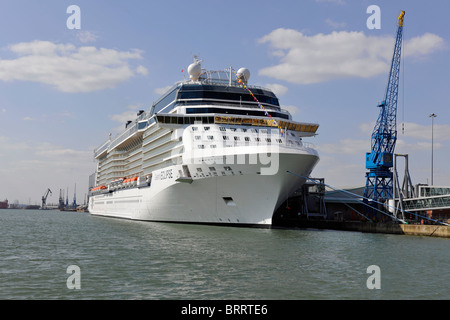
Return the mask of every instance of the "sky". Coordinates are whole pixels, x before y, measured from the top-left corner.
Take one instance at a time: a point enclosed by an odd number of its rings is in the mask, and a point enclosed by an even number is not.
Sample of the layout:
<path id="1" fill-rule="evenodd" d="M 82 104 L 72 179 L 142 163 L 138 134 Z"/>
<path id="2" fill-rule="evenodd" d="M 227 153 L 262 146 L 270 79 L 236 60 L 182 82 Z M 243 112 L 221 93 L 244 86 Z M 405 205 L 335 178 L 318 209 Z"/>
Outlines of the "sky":
<path id="1" fill-rule="evenodd" d="M 325 178 L 325 184 L 337 187 L 352 187 L 365 185 L 365 153 L 370 151 L 370 138 L 379 110 L 377 106 L 384 97 L 400 11 L 405 10 L 402 57 L 397 115 L 398 139 L 395 152 L 409 155 L 409 168 L 413 184 L 431 182 L 431 158 L 433 145 L 433 185 L 450 185 L 450 110 L 449 106 L 450 72 L 450 31 L 448 19 L 450 3 L 444 0 L 416 1 L 297 0 L 217 1 L 70 0 L 1 0 L 0 5 L 0 144 L 0 198 L 27 204 L 38 204 L 49 187 L 52 192 L 46 203 L 57 203 L 61 189 L 68 191 L 71 203 L 76 185 L 77 203 L 83 202 L 88 186 L 88 178 L 96 169 L 92 151 L 104 142 L 111 133 L 116 134 L 140 110 L 148 110 L 166 88 L 185 78 L 183 71 L 193 60 L 193 55 L 199 55 L 204 68 L 214 70 L 245 67 L 251 71 L 250 84 L 272 88 L 278 96 L 281 105 L 292 113 L 294 120 L 319 123 L 318 135 L 308 140 L 316 146 L 321 160 L 312 173 L 312 177 Z M 437 115 L 433 122 L 433 144 L 431 112 Z M 71 9 L 71 5 L 79 6 L 79 14 Z M 375 4 L 380 11 L 371 10 Z"/>

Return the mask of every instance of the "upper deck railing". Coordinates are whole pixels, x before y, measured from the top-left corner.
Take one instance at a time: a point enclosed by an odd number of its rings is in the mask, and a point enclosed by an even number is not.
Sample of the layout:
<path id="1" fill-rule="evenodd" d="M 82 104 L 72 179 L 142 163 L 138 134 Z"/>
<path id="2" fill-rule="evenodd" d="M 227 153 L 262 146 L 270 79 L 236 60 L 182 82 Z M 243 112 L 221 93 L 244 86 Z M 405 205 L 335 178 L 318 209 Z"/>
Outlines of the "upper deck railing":
<path id="1" fill-rule="evenodd" d="M 101 146 L 94 150 L 94 157 L 97 157 L 108 149 L 112 149 L 140 129 L 139 127 L 139 123 L 150 118 L 150 112 L 142 112 L 135 120 L 127 125 L 125 130 L 119 133 L 113 138 L 110 136 Z"/>

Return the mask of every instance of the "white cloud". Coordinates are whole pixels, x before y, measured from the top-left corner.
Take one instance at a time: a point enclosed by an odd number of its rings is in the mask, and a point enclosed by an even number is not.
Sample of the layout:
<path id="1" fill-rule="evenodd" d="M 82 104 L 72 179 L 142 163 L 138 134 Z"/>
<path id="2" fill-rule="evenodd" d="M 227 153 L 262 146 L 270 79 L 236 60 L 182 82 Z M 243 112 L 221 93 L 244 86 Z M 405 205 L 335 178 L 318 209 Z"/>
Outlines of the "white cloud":
<path id="1" fill-rule="evenodd" d="M 335 29 L 341 29 L 346 27 L 346 23 L 344 22 L 337 22 L 328 18 L 324 21 L 331 27 Z"/>
<path id="2" fill-rule="evenodd" d="M 426 140 L 431 140 L 432 135 L 432 131 L 431 124 L 426 126 L 414 123 L 405 123 L 405 136 L 412 138 Z M 434 141 L 443 141 L 450 140 L 450 125 L 446 124 L 437 124 L 435 123 L 433 127 L 433 133 Z"/>
<path id="3" fill-rule="evenodd" d="M 3 152 L 6 156 L 7 155 L 9 154 L 11 150 L 19 150 L 26 151 L 31 147 L 27 144 L 23 142 L 15 142 L 11 141 L 11 139 L 5 136 L 0 136 L 0 143 L 2 147 L 0 151 L 0 156 Z"/>
<path id="4" fill-rule="evenodd" d="M 111 120 L 121 123 L 126 123 L 126 121 L 135 119 L 137 115 L 137 112 L 135 111 L 126 111 L 120 114 L 111 115 L 109 116 Z"/>
<path id="5" fill-rule="evenodd" d="M 265 87 L 272 90 L 277 96 L 281 96 L 287 93 L 288 89 L 288 88 L 280 84 L 273 83 L 271 84 L 266 84 Z"/>
<path id="6" fill-rule="evenodd" d="M 129 105 L 125 108 L 128 110 L 123 112 L 119 114 L 117 114 L 109 115 L 109 118 L 113 121 L 120 123 L 120 125 L 112 129 L 111 128 L 111 132 L 116 134 L 120 133 L 124 130 L 126 122 L 129 121 L 133 121 L 135 120 L 137 116 L 138 110 L 142 109 L 142 106 L 137 104 L 138 105 Z"/>
<path id="7" fill-rule="evenodd" d="M 336 154 L 351 155 L 364 154 L 370 150 L 370 138 L 367 140 L 355 139 L 351 139 L 350 138 L 341 140 L 337 143 L 323 144 L 316 147 L 321 152 L 329 154 Z"/>
<path id="8" fill-rule="evenodd" d="M 364 154 L 370 151 L 371 144 L 370 137 L 374 127 L 374 123 L 363 123 L 359 124 L 360 133 L 367 135 L 367 139 L 355 139 L 349 138 L 340 140 L 336 143 L 326 143 L 317 146 L 318 150 L 322 153 L 337 155 L 351 155 Z M 414 123 L 406 123 L 405 124 L 405 133 L 402 134 L 398 127 L 396 147 L 397 152 L 407 150 L 426 150 L 431 149 L 431 125 L 426 126 Z M 441 149 L 444 145 L 442 142 L 450 140 L 450 125 L 442 125 L 434 124 L 434 149 Z"/>
<path id="9" fill-rule="evenodd" d="M 409 55 L 418 56 L 425 56 L 433 52 L 438 49 L 443 49 L 445 44 L 442 38 L 434 34 L 429 33 L 425 33 L 424 35 L 413 38 L 409 41 L 405 42 L 404 51 L 405 56 L 411 56 Z"/>
<path id="10" fill-rule="evenodd" d="M 14 44 L 7 49 L 19 56 L 15 59 L 0 59 L 0 80 L 7 81 L 21 80 L 42 83 L 52 86 L 63 92 L 89 92 L 114 87 L 138 74 L 146 74 L 147 70 L 141 65 L 134 72 L 128 61 L 142 58 L 140 50 L 122 51 L 103 48 L 98 49 L 92 46 L 84 46 L 78 48 L 71 44 L 56 44 L 49 41 L 37 41 Z"/>
<path id="11" fill-rule="evenodd" d="M 365 175 L 366 171 L 363 157 L 357 159 L 354 155 L 350 160 L 348 157 L 344 158 L 340 157 L 324 155 L 320 152 L 320 161 L 312 173 L 313 177 L 318 178 L 325 178 L 325 183 L 335 188 L 351 188 L 364 186 L 365 182 Z"/>
<path id="12" fill-rule="evenodd" d="M 404 133 L 402 133 L 399 125 L 397 124 L 398 138 L 402 137 L 405 139 L 416 140 L 420 140 L 431 141 L 432 128 L 431 127 L 431 119 L 429 125 L 423 125 L 415 123 L 409 122 L 404 122 Z M 450 125 L 446 124 L 436 124 L 436 120 L 435 120 L 433 137 L 435 142 L 440 141 L 445 141 L 450 140 Z M 370 122 L 368 123 L 363 123 L 359 124 L 359 128 L 362 133 L 367 134 L 371 134 L 374 128 L 375 122 Z"/>
<path id="13" fill-rule="evenodd" d="M 136 73 L 143 75 L 147 75 L 148 73 L 148 69 L 141 65 L 139 65 L 136 69 Z"/>
<path id="14" fill-rule="evenodd" d="M 75 46 L 71 44 L 55 44 L 49 41 L 40 41 L 36 40 L 32 42 L 24 42 L 8 46 L 8 49 L 12 52 L 17 54 L 21 56 L 25 55 L 42 56 L 52 56 L 56 53 L 66 54 L 74 50 L 75 50 Z"/>
<path id="15" fill-rule="evenodd" d="M 259 43 L 268 43 L 276 56 L 281 60 L 279 64 L 261 69 L 258 74 L 298 84 L 308 84 L 324 82 L 329 80 L 354 77 L 359 78 L 366 78 L 388 72 L 394 43 L 394 37 L 387 37 L 367 36 L 362 32 L 335 31 L 329 34 L 317 34 L 313 36 L 308 36 L 296 30 L 280 28 L 273 31 L 260 39 Z M 438 36 L 430 33 L 426 33 L 405 43 L 405 56 L 422 57 L 442 48 L 444 44 L 444 40 Z"/>
<path id="16" fill-rule="evenodd" d="M 157 94 L 162 95 L 168 91 L 172 86 L 170 85 L 165 87 L 159 88 L 157 88 L 153 91 Z"/>
<path id="17" fill-rule="evenodd" d="M 53 145 L 50 143 L 44 142 L 40 143 L 33 147 L 35 155 L 43 157 L 46 161 L 56 159 L 58 159 L 58 162 L 64 161 L 69 162 L 90 158 L 92 157 L 92 153 L 89 151 L 70 149 L 72 148 L 65 148 Z"/>
<path id="18" fill-rule="evenodd" d="M 295 115 L 300 111 L 298 107 L 297 106 L 289 105 L 285 105 L 281 106 L 281 108 L 286 110 L 293 116 Z"/>
<path id="19" fill-rule="evenodd" d="M 133 105 L 129 105 L 125 108 L 128 110 L 121 113 L 122 114 L 117 114 L 109 115 L 109 118 L 114 121 L 121 123 L 124 123 L 129 120 L 134 120 L 137 116 L 137 114 L 138 110 L 142 107 L 138 104 L 131 104 Z"/>
<path id="20" fill-rule="evenodd" d="M 411 140 L 407 139 L 404 140 L 402 136 L 399 136 L 401 137 L 397 139 L 396 146 L 396 153 L 405 153 L 414 151 L 418 151 L 431 150 L 432 145 L 431 141 L 419 141 L 407 142 Z M 444 146 L 442 143 L 438 142 L 434 142 L 433 147 L 435 150 L 443 148 Z M 403 151 L 407 151 L 408 152 L 403 152 Z"/>
<path id="21" fill-rule="evenodd" d="M 4 181 L 9 181 L 0 185 L 0 195 L 7 198 L 12 202 L 16 199 L 23 203 L 27 203 L 29 198 L 33 201 L 39 201 L 44 191 L 50 188 L 54 195 L 48 199 L 50 203 L 58 203 L 58 189 L 62 188 L 71 187 L 71 193 L 73 196 L 73 184 L 77 184 L 78 203 L 87 191 L 88 176 L 94 172 L 95 168 L 92 150 L 80 150 L 59 146 L 47 142 L 21 141 L 4 136 L 0 136 L 0 142 L 2 146 L 0 153 L 0 175 Z"/>
<path id="22" fill-rule="evenodd" d="M 80 42 L 84 43 L 95 42 L 98 38 L 98 36 L 92 32 L 88 31 L 80 31 L 77 33 L 77 37 Z"/>

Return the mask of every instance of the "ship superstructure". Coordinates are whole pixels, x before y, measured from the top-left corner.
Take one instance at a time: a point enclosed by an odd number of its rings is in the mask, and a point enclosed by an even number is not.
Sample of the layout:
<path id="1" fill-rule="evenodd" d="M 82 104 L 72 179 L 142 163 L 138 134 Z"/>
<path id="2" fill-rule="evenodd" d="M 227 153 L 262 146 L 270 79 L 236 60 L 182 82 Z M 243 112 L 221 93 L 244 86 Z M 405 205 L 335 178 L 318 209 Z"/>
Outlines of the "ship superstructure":
<path id="1" fill-rule="evenodd" d="M 237 224 L 270 226 L 273 213 L 282 202 L 305 182 L 303 178 L 286 173 L 290 171 L 307 177 L 320 158 L 313 146 L 302 139 L 316 135 L 319 124 L 293 121 L 290 113 L 280 107 L 278 99 L 272 91 L 261 87 L 248 85 L 249 71 L 244 68 L 237 70 L 207 71 L 201 68 L 200 61 L 196 60 L 188 67 L 189 79 L 177 83 L 147 111 L 141 110 L 134 121 L 127 122 L 124 131 L 114 138 L 110 138 L 94 151 L 94 157 L 98 161 L 94 187 L 90 191 L 89 210 L 92 214 L 140 220 L 220 224 Z"/>

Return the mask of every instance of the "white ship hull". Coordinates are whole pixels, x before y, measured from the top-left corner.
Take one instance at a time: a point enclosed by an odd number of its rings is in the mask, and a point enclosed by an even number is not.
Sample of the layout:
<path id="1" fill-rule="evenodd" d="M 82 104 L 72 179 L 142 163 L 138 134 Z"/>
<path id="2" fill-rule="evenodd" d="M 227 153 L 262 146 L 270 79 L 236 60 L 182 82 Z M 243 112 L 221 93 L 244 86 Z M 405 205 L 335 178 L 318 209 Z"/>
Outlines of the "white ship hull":
<path id="1" fill-rule="evenodd" d="M 90 180 L 89 212 L 94 215 L 149 221 L 237 225 L 271 226 L 273 213 L 291 194 L 302 186 L 319 160 L 318 154 L 304 138 L 315 137 L 319 124 L 293 121 L 289 111 L 281 109 L 277 96 L 269 89 L 248 85 L 249 71 L 243 67 L 236 74 L 231 67 L 228 71 L 207 71 L 201 68 L 200 62 L 196 59 L 188 68 L 190 80 L 177 83 L 153 104 L 149 112 L 140 110 L 135 121 L 128 120 L 123 131 L 115 137 L 111 137 L 94 151 L 94 156 L 97 161 L 97 170 Z"/>
<path id="2" fill-rule="evenodd" d="M 89 210 L 91 214 L 96 215 L 136 220 L 170 222 L 258 226 L 267 227 L 271 225 L 274 211 L 296 190 L 301 187 L 305 180 L 297 175 L 308 176 L 316 164 L 319 158 L 315 150 L 306 148 L 302 150 L 287 150 L 277 155 L 279 162 L 275 171 L 270 174 L 261 174 L 261 164 L 236 164 L 232 166 L 232 170 L 223 175 L 203 174 L 192 176 L 192 180 L 174 173 L 181 172 L 182 165 L 174 165 L 154 173 L 155 178 L 150 187 L 124 189 L 92 196 L 89 201 Z M 200 164 L 189 164 L 189 172 L 197 172 L 196 168 L 202 168 L 205 173 L 212 166 L 201 162 Z M 290 174 L 286 171 L 294 172 L 299 175 Z"/>

